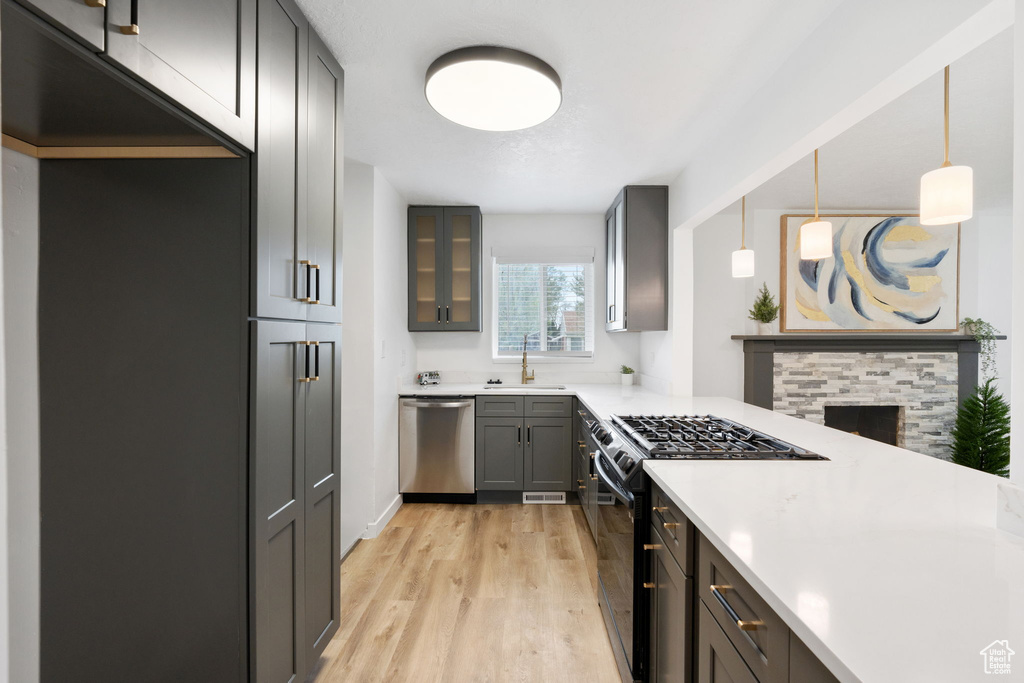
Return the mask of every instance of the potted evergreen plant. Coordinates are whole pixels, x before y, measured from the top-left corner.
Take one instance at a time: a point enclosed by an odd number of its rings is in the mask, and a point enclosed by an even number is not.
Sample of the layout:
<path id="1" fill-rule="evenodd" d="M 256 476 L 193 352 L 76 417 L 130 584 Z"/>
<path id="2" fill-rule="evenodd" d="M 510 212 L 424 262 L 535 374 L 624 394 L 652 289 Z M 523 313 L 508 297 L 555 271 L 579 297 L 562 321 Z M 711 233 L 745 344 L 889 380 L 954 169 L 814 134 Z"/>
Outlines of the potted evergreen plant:
<path id="1" fill-rule="evenodd" d="M 760 334 L 772 334 L 774 321 L 778 318 L 780 307 L 775 301 L 774 297 L 768 289 L 766 283 L 763 283 L 760 291 L 754 302 L 753 306 L 749 311 L 749 319 L 756 321 L 758 324 Z"/>
<path id="2" fill-rule="evenodd" d="M 983 385 L 976 387 L 974 392 L 958 409 L 955 425 L 952 431 L 952 462 L 1003 477 L 1009 477 L 1010 443 L 1010 427 L 1009 406 L 1003 397 L 992 386 L 994 378 L 989 378 Z"/>
<path id="3" fill-rule="evenodd" d="M 634 369 L 631 368 L 625 365 L 621 365 L 621 378 L 623 386 L 629 386 L 633 385 L 634 379 Z"/>

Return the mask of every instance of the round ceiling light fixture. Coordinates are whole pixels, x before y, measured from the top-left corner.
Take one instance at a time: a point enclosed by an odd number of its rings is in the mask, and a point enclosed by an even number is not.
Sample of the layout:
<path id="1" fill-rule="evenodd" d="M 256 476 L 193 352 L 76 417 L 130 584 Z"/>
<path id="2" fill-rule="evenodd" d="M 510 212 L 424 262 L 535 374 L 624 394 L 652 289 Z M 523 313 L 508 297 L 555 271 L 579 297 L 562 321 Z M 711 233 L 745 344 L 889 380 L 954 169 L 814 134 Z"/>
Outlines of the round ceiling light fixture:
<path id="1" fill-rule="evenodd" d="M 510 131 L 528 128 L 546 121 L 559 109 L 561 102 L 561 80 L 551 66 L 534 56 L 514 49 L 494 46 L 473 46 L 452 51 L 436 59 L 426 72 L 425 93 L 427 101 L 442 116 L 463 126 L 488 131 Z"/>

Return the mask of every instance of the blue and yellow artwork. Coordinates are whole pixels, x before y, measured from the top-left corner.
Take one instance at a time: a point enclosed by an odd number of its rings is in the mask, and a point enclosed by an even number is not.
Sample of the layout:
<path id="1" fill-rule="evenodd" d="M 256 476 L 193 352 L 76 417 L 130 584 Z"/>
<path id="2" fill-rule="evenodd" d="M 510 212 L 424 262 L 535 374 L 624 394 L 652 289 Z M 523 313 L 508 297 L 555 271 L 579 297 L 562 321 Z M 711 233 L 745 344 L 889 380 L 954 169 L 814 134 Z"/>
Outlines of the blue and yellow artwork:
<path id="1" fill-rule="evenodd" d="M 832 257 L 819 260 L 801 260 L 799 254 L 799 227 L 809 216 L 783 215 L 781 221 L 782 243 L 782 331 L 902 330 L 953 331 L 958 328 L 959 225 L 921 226 L 917 216 L 894 215 L 890 216 L 838 215 L 820 217 L 833 223 Z"/>

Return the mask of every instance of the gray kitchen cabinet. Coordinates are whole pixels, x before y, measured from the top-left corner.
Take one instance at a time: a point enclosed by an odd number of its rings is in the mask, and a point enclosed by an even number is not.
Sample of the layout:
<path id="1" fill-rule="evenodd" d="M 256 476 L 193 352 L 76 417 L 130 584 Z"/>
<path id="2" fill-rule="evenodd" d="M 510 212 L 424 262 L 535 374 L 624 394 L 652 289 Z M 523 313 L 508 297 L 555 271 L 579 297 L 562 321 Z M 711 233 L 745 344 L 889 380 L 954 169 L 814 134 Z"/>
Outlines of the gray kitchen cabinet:
<path id="1" fill-rule="evenodd" d="M 476 417 L 522 417 L 524 413 L 524 396 L 509 396 L 508 395 L 477 395 L 476 400 Z"/>
<path id="2" fill-rule="evenodd" d="M 339 625 L 340 604 L 339 583 L 340 547 L 339 511 L 340 431 L 340 327 L 296 322 L 258 321 L 251 323 L 253 367 L 250 476 L 253 523 L 251 527 L 250 576 L 254 587 L 250 629 L 250 663 L 253 681 L 303 680 Z"/>
<path id="3" fill-rule="evenodd" d="M 489 417 L 476 419 L 476 490 L 510 490 L 519 491 L 524 489 L 524 434 L 522 418 L 516 417 L 512 418 L 504 417 L 498 418 Z"/>
<path id="4" fill-rule="evenodd" d="M 452 207 L 410 206 L 408 212 L 408 330 L 413 331 L 480 331 L 482 317 L 481 242 L 481 215 L 479 207 L 471 206 Z"/>
<path id="5" fill-rule="evenodd" d="M 693 579 L 685 574 L 656 528 L 651 529 L 650 613 L 650 682 L 655 683 L 669 682 L 688 683 L 692 680 L 693 660 L 691 647 L 693 602 Z"/>
<path id="6" fill-rule="evenodd" d="M 102 52 L 105 46 L 106 28 L 106 10 L 104 0 L 17 0 L 18 3 L 28 8 L 95 52 Z"/>
<path id="7" fill-rule="evenodd" d="M 627 186 L 622 190 L 606 213 L 606 296 L 605 319 L 606 331 L 644 331 L 667 330 L 668 298 L 668 190 L 666 186 Z"/>
<path id="8" fill-rule="evenodd" d="M 254 149 L 256 33 L 257 0 L 107 0 L 106 15 L 105 57 L 245 148 Z"/>
<path id="9" fill-rule="evenodd" d="M 697 664 L 697 683 L 760 683 L 747 666 L 705 605 L 702 601 L 698 607 Z"/>
<path id="10" fill-rule="evenodd" d="M 258 81 L 257 152 L 253 166 L 253 184 L 256 189 L 252 307 L 255 317 L 331 322 L 341 322 L 340 277 L 340 234 L 342 203 L 342 135 L 343 73 L 292 0 L 260 0 Z"/>
<path id="11" fill-rule="evenodd" d="M 524 491 L 566 491 L 571 489 L 572 422 L 569 418 L 541 418 L 527 417 L 525 421 L 526 442 L 524 453 Z"/>
<path id="12" fill-rule="evenodd" d="M 569 396 L 527 395 L 524 399 L 523 414 L 527 417 L 571 417 L 574 403 L 573 397 Z"/>

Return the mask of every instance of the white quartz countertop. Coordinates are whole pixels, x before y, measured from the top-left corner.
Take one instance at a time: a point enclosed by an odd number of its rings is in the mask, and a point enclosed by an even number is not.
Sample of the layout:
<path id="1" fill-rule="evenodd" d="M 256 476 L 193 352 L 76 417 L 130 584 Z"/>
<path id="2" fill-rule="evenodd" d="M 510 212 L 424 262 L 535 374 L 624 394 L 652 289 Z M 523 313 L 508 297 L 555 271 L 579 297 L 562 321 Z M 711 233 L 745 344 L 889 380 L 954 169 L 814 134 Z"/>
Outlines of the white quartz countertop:
<path id="1" fill-rule="evenodd" d="M 1012 672 L 1000 680 L 1024 681 L 1024 539 L 996 528 L 997 488 L 1002 479 L 729 399 L 664 396 L 635 386 L 570 384 L 564 391 L 524 392 L 577 395 L 603 420 L 614 414 L 717 414 L 827 456 L 831 461 L 782 462 L 646 461 L 648 473 L 841 681 L 912 683 L 989 681 L 981 651 L 994 641 L 1005 640 L 1018 654 L 1011 660 Z M 401 395 L 472 395 L 489 393 L 476 385 L 409 386 Z"/>

